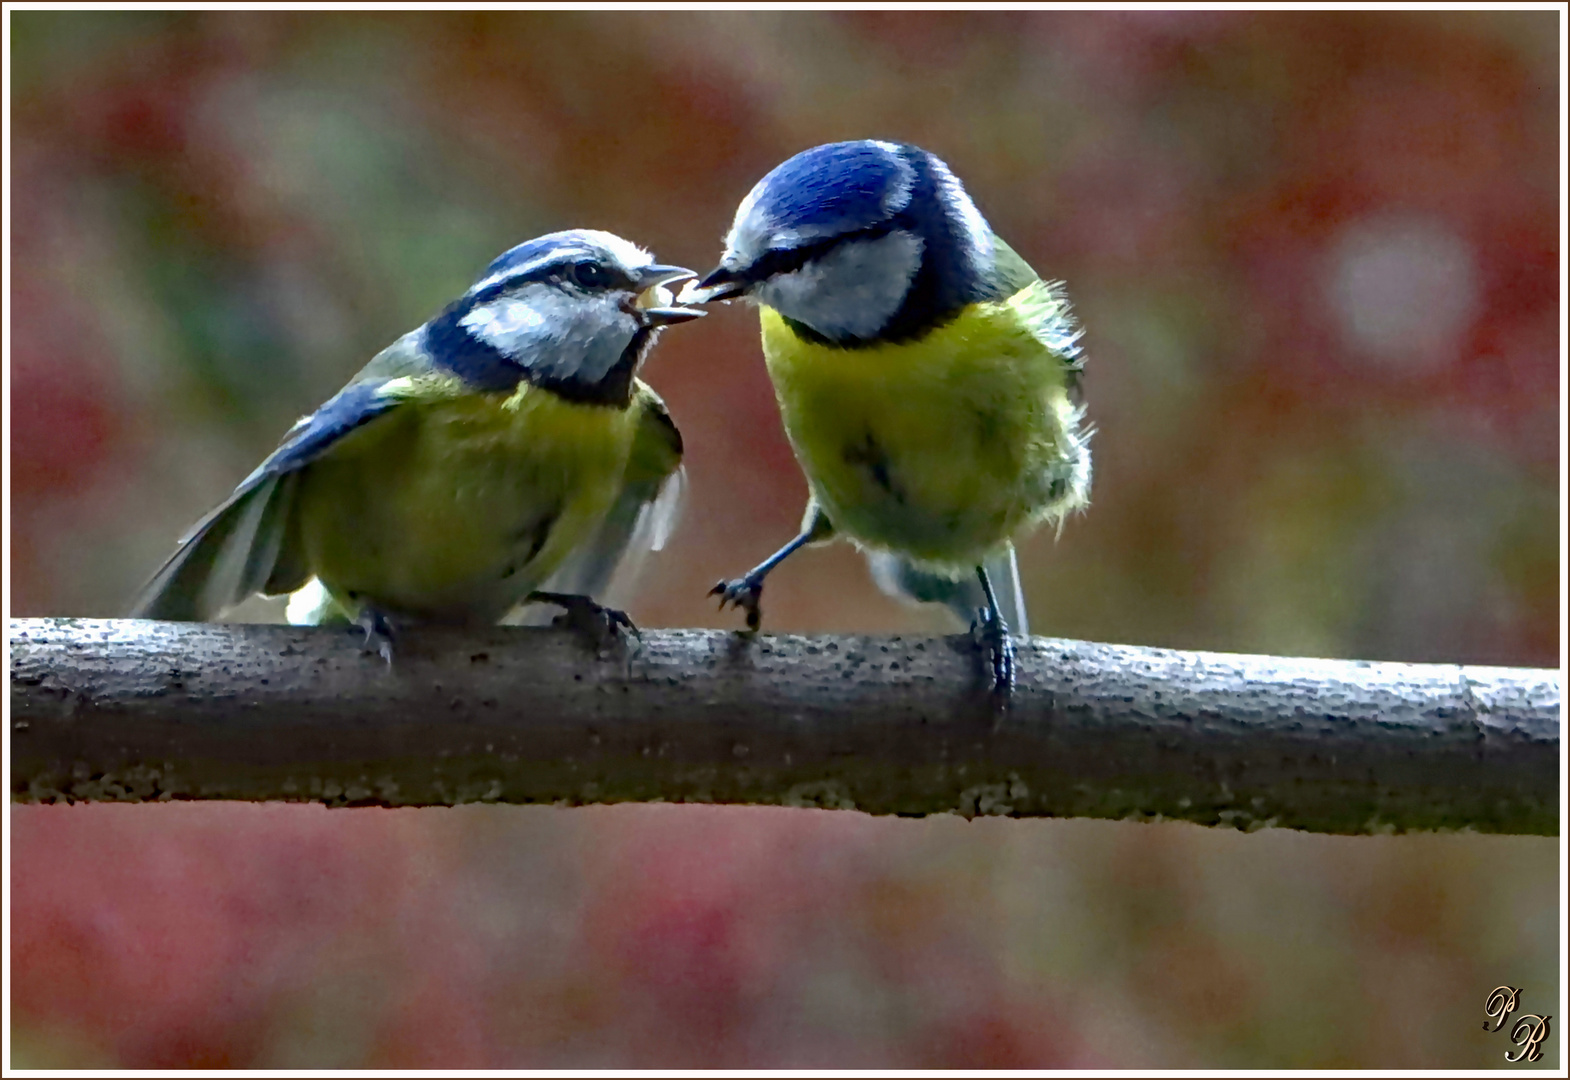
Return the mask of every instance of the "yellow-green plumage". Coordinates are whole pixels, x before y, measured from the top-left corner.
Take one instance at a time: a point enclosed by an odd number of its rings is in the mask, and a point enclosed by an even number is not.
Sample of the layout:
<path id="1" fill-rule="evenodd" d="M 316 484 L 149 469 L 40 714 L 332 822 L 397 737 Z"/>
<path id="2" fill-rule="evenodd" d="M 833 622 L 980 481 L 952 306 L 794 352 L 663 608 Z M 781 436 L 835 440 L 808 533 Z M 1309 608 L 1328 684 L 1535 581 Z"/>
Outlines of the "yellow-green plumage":
<path id="1" fill-rule="evenodd" d="M 816 500 L 838 532 L 869 548 L 892 550 L 915 561 L 966 573 L 999 551 L 1020 530 L 1084 506 L 1088 493 L 1088 458 L 1079 424 L 1082 412 L 1069 395 L 1072 364 L 1049 344 L 1068 327 L 1066 302 L 1054 286 L 1036 279 L 1005 301 L 977 303 L 917 340 L 847 348 L 805 340 L 771 307 L 761 307 L 763 349 L 789 438 Z"/>
<path id="2" fill-rule="evenodd" d="M 476 393 L 456 381 L 429 374 L 400 380 L 386 388 L 404 399 L 397 407 L 342 438 L 331 451 L 301 471 L 291 542 L 298 544 L 299 558 L 349 612 L 365 604 L 381 612 L 435 621 L 495 622 L 555 572 L 574 549 L 592 535 L 624 489 L 635 442 L 653 444 L 656 461 L 637 464 L 663 477 L 675 469 L 680 453 L 657 438 L 639 440 L 641 430 L 654 421 L 659 399 L 639 381 L 628 409 L 573 402 L 523 381 L 514 392 Z"/>
<path id="3" fill-rule="evenodd" d="M 181 620 L 215 619 L 251 595 L 291 594 L 286 615 L 294 623 L 356 621 L 390 661 L 393 632 L 418 623 L 492 624 L 533 600 L 563 607 L 579 625 L 630 626 L 625 615 L 594 603 L 633 554 L 662 544 L 681 494 L 681 438 L 658 396 L 635 376 L 664 328 L 702 314 L 669 301 L 668 282 L 693 276 L 611 233 L 575 228 L 524 241 L 498 256 L 464 294 L 373 357 L 340 391 L 294 425 L 276 448 L 225 500 L 194 525 L 140 593 L 132 609 L 136 617 Z"/>

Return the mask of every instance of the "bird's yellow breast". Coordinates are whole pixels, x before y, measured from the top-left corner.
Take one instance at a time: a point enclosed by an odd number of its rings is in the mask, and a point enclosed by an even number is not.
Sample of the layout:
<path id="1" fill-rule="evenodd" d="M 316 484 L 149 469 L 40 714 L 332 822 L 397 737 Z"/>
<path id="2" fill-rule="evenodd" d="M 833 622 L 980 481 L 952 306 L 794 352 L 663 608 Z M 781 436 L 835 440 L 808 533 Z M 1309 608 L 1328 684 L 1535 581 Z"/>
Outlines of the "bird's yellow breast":
<path id="1" fill-rule="evenodd" d="M 365 602 L 384 612 L 440 621 L 494 623 L 555 570 L 565 556 L 599 524 L 620 489 L 640 411 L 570 402 L 551 392 L 523 384 L 512 395 L 471 393 L 429 401 L 415 396 L 346 437 L 303 472 L 297 521 L 311 570 L 351 609 Z"/>
<path id="2" fill-rule="evenodd" d="M 770 307 L 761 308 L 763 348 L 788 435 L 814 495 L 838 531 L 867 546 L 890 549 L 922 561 L 953 567 L 972 567 L 1021 528 L 1082 504 L 1085 494 L 1074 481 L 1077 471 L 1088 477 L 1078 411 L 1067 395 L 1067 364 L 1036 335 L 1041 305 L 1055 299 L 1049 287 L 1039 281 L 1007 301 L 977 304 L 917 341 L 849 349 L 803 340 Z"/>

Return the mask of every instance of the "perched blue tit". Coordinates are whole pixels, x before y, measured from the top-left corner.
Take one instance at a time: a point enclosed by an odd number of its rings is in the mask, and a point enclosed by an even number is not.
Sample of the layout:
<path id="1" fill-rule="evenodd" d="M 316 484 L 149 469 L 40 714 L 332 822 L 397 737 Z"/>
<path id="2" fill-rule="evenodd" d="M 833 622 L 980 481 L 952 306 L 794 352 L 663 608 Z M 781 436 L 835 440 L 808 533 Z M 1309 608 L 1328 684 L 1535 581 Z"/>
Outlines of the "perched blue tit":
<path id="1" fill-rule="evenodd" d="M 353 620 L 390 661 L 392 634 L 408 623 L 494 624 L 528 600 L 545 601 L 630 627 L 624 616 L 593 603 L 626 551 L 654 530 L 680 479 L 682 440 L 660 398 L 636 375 L 664 326 L 693 319 L 703 312 L 672 304 L 668 284 L 695 276 L 685 269 L 657 264 L 647 252 L 617 236 L 597 230 L 571 230 L 532 239 L 500 255 L 458 300 L 375 356 L 339 393 L 288 431 L 280 446 L 223 503 L 194 526 L 135 603 L 135 617 L 205 621 L 256 592 L 316 598 L 291 604 L 291 621 Z"/>
<path id="2" fill-rule="evenodd" d="M 1057 522 L 1088 503 L 1092 465 L 1076 386 L 1082 363 L 1078 331 L 1060 284 L 1045 281 L 995 234 L 944 161 L 913 145 L 867 140 L 822 145 L 793 156 L 764 177 L 740 203 L 718 267 L 682 292 L 683 303 L 748 297 L 760 307 L 763 351 L 790 442 L 809 485 L 810 497 L 799 535 L 743 577 L 718 584 L 711 594 L 742 609 L 755 630 L 764 577 L 799 547 L 843 536 L 866 551 L 881 587 L 919 600 L 940 601 L 971 618 L 988 652 L 995 701 L 1006 703 L 1015 676 L 1010 627 L 1028 634 L 1012 539 L 1042 522 Z"/>

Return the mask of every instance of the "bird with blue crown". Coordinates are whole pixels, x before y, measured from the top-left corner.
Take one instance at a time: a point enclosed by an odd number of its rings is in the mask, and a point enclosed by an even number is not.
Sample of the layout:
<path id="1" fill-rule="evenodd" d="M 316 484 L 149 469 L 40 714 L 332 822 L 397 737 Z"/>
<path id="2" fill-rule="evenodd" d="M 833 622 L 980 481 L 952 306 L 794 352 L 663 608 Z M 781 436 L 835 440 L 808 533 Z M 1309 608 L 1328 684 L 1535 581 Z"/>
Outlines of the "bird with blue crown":
<path id="1" fill-rule="evenodd" d="M 1010 632 L 1029 633 L 1012 540 L 1035 525 L 1060 521 L 1088 504 L 1092 465 L 1077 387 L 1082 365 L 1080 334 L 1060 284 L 1045 281 L 991 229 L 958 179 L 938 157 L 910 144 L 864 140 L 823 145 L 796 154 L 762 178 L 741 202 L 716 269 L 681 293 L 683 303 L 747 297 L 760 308 L 763 353 L 790 443 L 809 485 L 809 500 L 799 534 L 743 577 L 718 583 L 711 594 L 746 611 L 749 628 L 758 628 L 763 580 L 778 564 L 803 546 L 845 536 L 867 552 L 876 579 L 888 592 L 943 603 L 972 621 L 988 656 L 994 703 L 1005 706 L 1014 685 L 1015 651 Z"/>
<path id="2" fill-rule="evenodd" d="M 224 502 L 193 527 L 136 601 L 135 617 L 208 621 L 252 594 L 291 594 L 290 622 L 354 621 L 390 662 L 394 633 L 408 623 L 493 624 L 530 600 L 558 604 L 579 624 L 609 634 L 632 625 L 625 615 L 594 603 L 625 555 L 668 532 L 681 477 L 682 438 L 661 400 L 637 374 L 664 327 L 699 317 L 703 311 L 672 304 L 668 285 L 694 276 L 689 270 L 660 264 L 629 240 L 597 230 L 570 230 L 524 242 L 498 257 L 459 299 L 376 355 L 340 392 L 289 430 L 279 446 Z"/>

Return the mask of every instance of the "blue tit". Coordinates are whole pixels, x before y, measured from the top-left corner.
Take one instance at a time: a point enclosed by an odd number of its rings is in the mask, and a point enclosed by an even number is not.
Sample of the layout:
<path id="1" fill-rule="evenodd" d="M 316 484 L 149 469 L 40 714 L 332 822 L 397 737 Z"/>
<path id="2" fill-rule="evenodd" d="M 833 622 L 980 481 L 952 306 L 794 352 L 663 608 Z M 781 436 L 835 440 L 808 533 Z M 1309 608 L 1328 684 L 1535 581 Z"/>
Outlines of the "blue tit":
<path id="1" fill-rule="evenodd" d="M 395 629 L 409 623 L 494 624 L 530 600 L 561 604 L 571 616 L 597 615 L 602 629 L 631 624 L 588 598 L 606 585 L 625 552 L 654 530 L 679 485 L 682 439 L 659 396 L 636 376 L 664 326 L 695 319 L 702 311 L 672 304 L 668 284 L 695 276 L 689 270 L 657 264 L 648 252 L 617 236 L 597 230 L 570 230 L 532 239 L 500 255 L 459 299 L 376 355 L 340 392 L 289 430 L 279 447 L 223 503 L 196 524 L 139 596 L 135 617 L 206 621 L 254 593 L 298 593 L 290 618 L 316 622 L 335 616 L 358 622 L 388 659 Z"/>
<path id="2" fill-rule="evenodd" d="M 711 594 L 746 611 L 750 628 L 760 625 L 759 601 L 765 575 L 801 546 L 845 536 L 868 553 L 878 584 L 900 595 L 944 603 L 969 617 L 987 649 L 995 701 L 1005 705 L 1015 677 L 1010 627 L 1028 633 L 1012 538 L 1088 505 L 1092 464 L 1076 386 L 1083 362 L 1076 324 L 1060 284 L 1045 281 L 991 229 L 959 181 L 940 158 L 912 145 L 868 140 L 824 145 L 799 153 L 768 173 L 739 204 L 718 268 L 682 292 L 684 303 L 748 297 L 760 307 L 763 351 L 787 434 L 811 492 L 799 535 L 743 577 L 718 584 Z"/>

